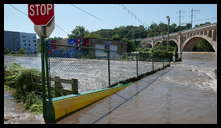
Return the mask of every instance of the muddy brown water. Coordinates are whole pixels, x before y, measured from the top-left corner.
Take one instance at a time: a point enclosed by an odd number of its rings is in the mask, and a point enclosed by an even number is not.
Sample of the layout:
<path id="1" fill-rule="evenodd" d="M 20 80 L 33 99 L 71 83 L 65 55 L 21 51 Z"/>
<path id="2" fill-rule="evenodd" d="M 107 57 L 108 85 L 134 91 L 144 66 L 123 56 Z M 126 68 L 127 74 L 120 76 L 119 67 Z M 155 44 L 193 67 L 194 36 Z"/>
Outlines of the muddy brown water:
<path id="1" fill-rule="evenodd" d="M 138 124 L 142 123 L 159 124 L 200 124 L 198 123 L 207 124 L 217 124 L 217 82 L 214 71 L 216 68 L 216 54 L 212 53 L 183 53 L 183 62 L 171 65 L 171 67 L 147 77 L 137 82 L 125 89 L 92 105 L 69 116 L 57 122 L 61 124 L 65 123 L 80 124 L 86 123 L 87 124 L 95 123 L 102 124 L 116 124 L 121 123 L 129 124 L 133 123 Z"/>
<path id="2" fill-rule="evenodd" d="M 134 83 L 135 84 L 114 95 L 106 98 L 98 102 L 59 121 L 58 123 L 132 123 L 158 123 L 162 124 L 179 123 L 217 123 L 217 80 L 214 71 L 217 67 L 217 58 L 215 53 L 183 53 L 183 62 L 174 64 L 165 70 L 154 74 Z M 4 117 L 9 115 L 15 115 L 9 120 L 3 123 L 44 123 L 42 115 L 37 116 L 25 111 L 22 105 L 15 102 L 8 92 L 4 91 Z M 21 57 L 4 57 L 4 64 L 6 65 L 10 63 L 15 62 L 27 67 L 40 69 L 40 57 L 26 57 L 25 59 Z M 125 71 L 128 69 L 120 67 Z M 164 72 L 168 72 L 163 75 L 161 76 Z M 118 71 L 116 67 L 114 71 Z M 116 65 L 123 66 L 116 63 Z M 102 64 L 97 67 L 101 67 Z M 96 69 L 96 66 L 92 67 Z M 144 66 L 144 70 L 147 70 Z"/>

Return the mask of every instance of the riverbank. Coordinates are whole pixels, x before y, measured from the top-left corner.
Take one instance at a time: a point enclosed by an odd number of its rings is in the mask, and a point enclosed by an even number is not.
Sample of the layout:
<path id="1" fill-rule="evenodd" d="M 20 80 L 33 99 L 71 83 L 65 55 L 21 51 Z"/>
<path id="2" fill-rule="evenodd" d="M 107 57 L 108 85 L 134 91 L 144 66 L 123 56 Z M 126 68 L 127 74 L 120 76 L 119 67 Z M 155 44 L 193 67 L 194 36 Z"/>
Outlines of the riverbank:
<path id="1" fill-rule="evenodd" d="M 4 124 L 44 124 L 44 120 L 42 114 L 35 114 L 26 110 L 25 109 L 23 104 L 21 103 L 17 103 L 13 96 L 12 96 L 15 90 L 10 88 L 10 90 L 8 87 L 4 87 Z"/>

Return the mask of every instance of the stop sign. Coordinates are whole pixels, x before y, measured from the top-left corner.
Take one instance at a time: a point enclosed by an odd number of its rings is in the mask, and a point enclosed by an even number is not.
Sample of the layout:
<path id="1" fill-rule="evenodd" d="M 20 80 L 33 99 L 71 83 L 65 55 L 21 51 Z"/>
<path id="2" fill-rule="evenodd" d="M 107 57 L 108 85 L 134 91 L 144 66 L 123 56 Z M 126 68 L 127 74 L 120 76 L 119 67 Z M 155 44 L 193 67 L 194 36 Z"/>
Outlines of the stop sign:
<path id="1" fill-rule="evenodd" d="M 35 25 L 39 25 L 42 26 L 47 25 L 54 16 L 54 4 L 28 4 L 28 16 L 32 21 Z"/>

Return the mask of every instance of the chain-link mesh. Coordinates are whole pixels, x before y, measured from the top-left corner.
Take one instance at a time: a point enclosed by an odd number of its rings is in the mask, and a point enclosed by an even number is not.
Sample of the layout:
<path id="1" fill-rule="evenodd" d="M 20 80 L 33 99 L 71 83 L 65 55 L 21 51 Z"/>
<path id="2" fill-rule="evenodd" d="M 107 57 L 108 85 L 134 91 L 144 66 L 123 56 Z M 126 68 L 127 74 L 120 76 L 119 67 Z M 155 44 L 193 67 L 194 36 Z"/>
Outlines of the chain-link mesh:
<path id="1" fill-rule="evenodd" d="M 78 91 L 80 92 L 97 89 L 105 88 L 122 81 L 132 78 L 136 77 L 145 73 L 150 72 L 154 69 L 155 70 L 161 68 L 167 64 L 165 61 L 163 65 L 163 59 L 152 59 L 149 54 L 128 53 L 120 54 L 116 51 L 112 51 L 108 52 L 110 50 L 88 47 L 76 47 L 67 45 L 63 45 L 49 44 L 48 47 L 48 61 L 50 69 L 49 74 L 50 72 L 50 78 L 60 77 L 60 79 L 67 79 L 65 80 L 78 79 Z M 71 90 L 71 83 L 67 84 L 62 83 L 62 87 L 67 90 Z M 54 87 L 55 81 L 54 83 L 54 79 L 51 83 L 51 86 Z M 110 63 L 109 68 L 110 73 L 108 71 L 108 58 Z M 110 75 L 110 85 L 109 84 L 109 73 Z"/>

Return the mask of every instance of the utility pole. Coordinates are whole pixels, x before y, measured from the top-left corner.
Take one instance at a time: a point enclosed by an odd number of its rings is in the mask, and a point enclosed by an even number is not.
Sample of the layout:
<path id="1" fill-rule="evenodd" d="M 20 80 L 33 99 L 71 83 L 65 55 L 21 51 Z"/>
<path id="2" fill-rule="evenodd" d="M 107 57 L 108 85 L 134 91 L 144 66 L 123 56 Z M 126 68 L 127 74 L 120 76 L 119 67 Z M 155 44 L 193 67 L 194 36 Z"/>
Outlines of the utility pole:
<path id="1" fill-rule="evenodd" d="M 178 11 L 179 15 L 179 26 L 181 26 L 181 18 L 184 16 L 181 16 L 181 13 L 184 12 L 180 10 Z"/>
<path id="2" fill-rule="evenodd" d="M 191 28 L 193 28 L 193 15 L 194 17 L 193 13 L 195 12 L 199 12 L 201 10 L 194 10 L 192 7 L 191 12 Z"/>
<path id="3" fill-rule="evenodd" d="M 169 38 L 169 29 L 170 21 L 170 17 L 168 16 L 166 17 L 168 21 L 168 31 L 167 44 L 167 52 L 168 50 Z"/>

